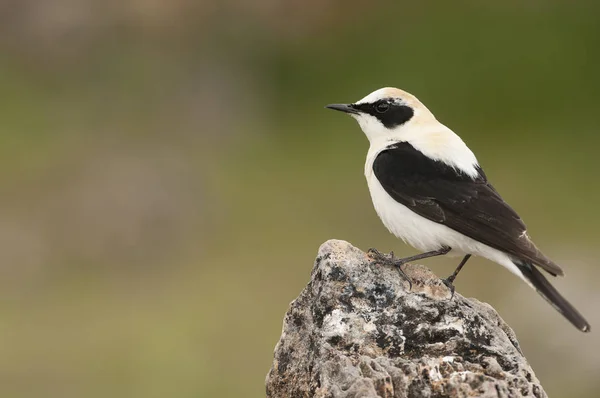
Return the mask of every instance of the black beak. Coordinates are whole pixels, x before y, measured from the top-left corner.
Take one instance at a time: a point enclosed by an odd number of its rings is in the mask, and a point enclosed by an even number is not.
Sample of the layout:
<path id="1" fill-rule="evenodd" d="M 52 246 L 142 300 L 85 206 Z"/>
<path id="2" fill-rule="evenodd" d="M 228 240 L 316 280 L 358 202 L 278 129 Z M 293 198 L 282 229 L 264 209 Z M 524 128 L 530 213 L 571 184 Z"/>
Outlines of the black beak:
<path id="1" fill-rule="evenodd" d="M 359 114 L 358 110 L 353 107 L 352 104 L 330 104 L 326 106 L 326 108 L 335 110 L 340 111 L 351 114 Z"/>

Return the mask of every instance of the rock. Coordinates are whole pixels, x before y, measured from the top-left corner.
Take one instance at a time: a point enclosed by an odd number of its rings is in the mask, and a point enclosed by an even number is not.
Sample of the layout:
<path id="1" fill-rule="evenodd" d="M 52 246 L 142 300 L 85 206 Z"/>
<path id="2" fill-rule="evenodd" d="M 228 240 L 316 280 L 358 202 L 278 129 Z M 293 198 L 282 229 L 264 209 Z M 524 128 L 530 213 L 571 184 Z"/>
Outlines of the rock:
<path id="1" fill-rule="evenodd" d="M 547 397 L 543 389 L 520 349 L 514 333 L 492 307 L 475 299 L 467 299 L 457 293 L 450 301 L 450 292 L 432 272 L 421 265 L 409 264 L 402 267 L 413 282 L 412 290 L 394 267 L 374 264 L 365 253 L 344 241 L 330 240 L 321 246 L 308 284 L 291 306 L 285 317 L 282 335 L 275 349 L 274 361 L 266 380 L 267 397 L 346 397 L 357 397 Z"/>

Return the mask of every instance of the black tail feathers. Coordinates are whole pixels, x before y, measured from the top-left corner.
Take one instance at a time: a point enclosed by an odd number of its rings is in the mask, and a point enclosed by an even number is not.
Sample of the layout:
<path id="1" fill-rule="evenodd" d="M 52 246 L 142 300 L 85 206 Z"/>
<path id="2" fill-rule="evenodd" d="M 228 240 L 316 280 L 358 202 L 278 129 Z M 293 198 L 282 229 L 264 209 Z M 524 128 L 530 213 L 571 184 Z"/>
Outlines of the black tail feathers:
<path id="1" fill-rule="evenodd" d="M 584 332 L 590 332 L 590 325 L 578 311 L 556 290 L 536 267 L 530 263 L 515 263 L 528 281 L 532 284 L 539 294 L 543 297 L 559 312 L 577 328 Z"/>

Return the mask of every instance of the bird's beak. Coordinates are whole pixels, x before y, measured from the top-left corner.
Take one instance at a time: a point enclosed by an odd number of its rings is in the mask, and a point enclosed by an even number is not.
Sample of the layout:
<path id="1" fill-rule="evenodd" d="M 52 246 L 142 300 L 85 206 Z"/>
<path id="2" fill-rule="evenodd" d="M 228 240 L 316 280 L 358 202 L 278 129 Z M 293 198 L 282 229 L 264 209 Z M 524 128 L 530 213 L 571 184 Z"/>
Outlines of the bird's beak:
<path id="1" fill-rule="evenodd" d="M 359 114 L 359 111 L 356 109 L 350 104 L 330 104 L 326 106 L 326 108 L 344 112 L 350 114 Z"/>

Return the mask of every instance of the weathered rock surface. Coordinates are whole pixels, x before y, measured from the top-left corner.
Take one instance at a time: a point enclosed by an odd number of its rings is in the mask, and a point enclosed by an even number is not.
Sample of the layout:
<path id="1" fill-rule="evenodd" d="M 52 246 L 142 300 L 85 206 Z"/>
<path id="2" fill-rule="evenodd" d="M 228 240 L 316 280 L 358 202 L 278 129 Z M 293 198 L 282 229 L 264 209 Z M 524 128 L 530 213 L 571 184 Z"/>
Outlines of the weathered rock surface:
<path id="1" fill-rule="evenodd" d="M 344 241 L 330 240 L 321 246 L 309 283 L 291 306 L 285 317 L 283 331 L 275 350 L 274 361 L 265 383 L 268 397 L 499 397 L 547 397 L 543 389 L 520 349 L 514 333 L 490 305 L 464 297 L 457 293 L 450 301 L 450 292 L 432 272 L 420 265 L 408 264 L 402 267 L 413 281 L 412 291 L 408 291 L 408 284 L 393 267 L 374 264 L 365 253 Z"/>

